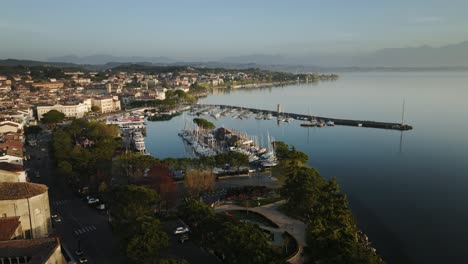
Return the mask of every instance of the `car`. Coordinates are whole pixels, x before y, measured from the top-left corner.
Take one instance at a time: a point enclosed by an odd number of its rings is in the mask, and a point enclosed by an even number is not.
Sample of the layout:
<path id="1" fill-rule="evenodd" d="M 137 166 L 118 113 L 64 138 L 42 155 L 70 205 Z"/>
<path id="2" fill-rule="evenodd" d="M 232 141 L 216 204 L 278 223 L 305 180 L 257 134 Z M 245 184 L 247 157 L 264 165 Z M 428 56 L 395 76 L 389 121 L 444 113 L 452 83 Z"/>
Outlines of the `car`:
<path id="1" fill-rule="evenodd" d="M 88 259 L 85 257 L 80 257 L 79 260 L 80 263 L 88 263 Z"/>
<path id="2" fill-rule="evenodd" d="M 46 149 L 44 148 L 42 148 L 41 151 L 46 151 Z"/>
<path id="3" fill-rule="evenodd" d="M 99 203 L 99 199 L 97 198 L 92 198 L 88 199 L 88 204 L 91 205 L 97 203 Z"/>
<path id="4" fill-rule="evenodd" d="M 75 251 L 75 253 L 77 256 L 81 256 L 85 253 L 80 249 L 79 249 Z"/>
<path id="5" fill-rule="evenodd" d="M 179 240 L 181 242 L 179 243 L 183 243 L 188 240 L 189 240 L 189 236 L 186 234 L 185 234 L 181 236 Z"/>
<path id="6" fill-rule="evenodd" d="M 36 171 L 35 174 L 35 178 L 40 178 L 41 177 L 39 172 Z"/>
<path id="7" fill-rule="evenodd" d="M 52 219 L 55 221 L 53 222 L 58 222 L 56 223 L 61 222 L 61 218 L 60 217 L 56 217 Z"/>
<path id="8" fill-rule="evenodd" d="M 189 228 L 185 227 L 177 227 L 174 232 L 175 235 L 184 234 L 188 232 L 189 232 Z"/>
<path id="9" fill-rule="evenodd" d="M 96 209 L 101 210 L 106 210 L 106 208 L 105 204 L 101 204 L 97 206 Z"/>

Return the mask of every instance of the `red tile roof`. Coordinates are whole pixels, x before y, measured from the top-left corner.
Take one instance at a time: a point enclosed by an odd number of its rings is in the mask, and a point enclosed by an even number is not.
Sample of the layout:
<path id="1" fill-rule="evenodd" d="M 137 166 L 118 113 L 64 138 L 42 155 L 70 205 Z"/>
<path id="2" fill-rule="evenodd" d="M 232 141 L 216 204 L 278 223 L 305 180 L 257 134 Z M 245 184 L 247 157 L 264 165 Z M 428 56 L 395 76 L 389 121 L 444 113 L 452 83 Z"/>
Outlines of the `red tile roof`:
<path id="1" fill-rule="evenodd" d="M 45 185 L 26 182 L 2 182 L 0 185 L 0 200 L 12 200 L 23 199 L 33 197 L 41 194 L 47 191 L 48 187 Z"/>
<path id="2" fill-rule="evenodd" d="M 59 239 L 54 237 L 50 238 L 43 238 L 23 240 L 18 240 L 0 241 L 0 258 L 17 257 L 26 257 L 29 259 L 28 264 L 42 264 L 46 262 L 59 245 Z"/>
<path id="3" fill-rule="evenodd" d="M 6 240 L 10 240 L 15 233 L 15 232 L 20 224 L 20 220 L 19 222 L 20 216 L 15 216 L 17 217 L 10 217 L 0 218 L 0 241 Z"/>
<path id="4" fill-rule="evenodd" d="M 13 172 L 19 172 L 24 171 L 24 166 L 22 165 L 9 163 L 7 162 L 0 162 L 0 170 L 8 171 Z"/>

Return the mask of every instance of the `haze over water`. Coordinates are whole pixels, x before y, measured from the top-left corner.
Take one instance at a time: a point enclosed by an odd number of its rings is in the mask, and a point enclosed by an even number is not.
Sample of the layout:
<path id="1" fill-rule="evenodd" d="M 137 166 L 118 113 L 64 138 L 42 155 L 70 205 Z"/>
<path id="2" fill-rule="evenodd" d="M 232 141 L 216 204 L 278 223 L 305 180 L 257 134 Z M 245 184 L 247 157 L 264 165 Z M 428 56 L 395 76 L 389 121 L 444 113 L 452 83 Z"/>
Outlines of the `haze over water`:
<path id="1" fill-rule="evenodd" d="M 307 153 L 310 158 L 309 164 L 320 172 L 325 178 L 337 177 L 342 190 L 348 195 L 351 207 L 361 227 L 388 263 L 464 263 L 468 257 L 468 253 L 465 249 L 468 244 L 468 165 L 463 157 L 468 151 L 468 117 L 466 107 L 468 72 L 423 72 L 397 73 L 378 72 L 374 73 L 343 73 L 337 81 L 248 90 L 234 90 L 226 93 L 216 92 L 200 103 L 226 104 L 274 110 L 279 102 L 286 112 L 302 113 L 323 116 L 378 121 L 401 122 L 402 100 L 406 101 L 405 122 L 413 126 L 414 130 L 403 133 L 401 149 L 399 131 L 339 126 L 319 128 L 304 128 L 299 126 L 301 120 L 278 126 L 275 120 L 257 120 L 253 118 L 242 120 L 226 117 L 214 122 L 218 126 L 223 125 L 251 135 L 262 135 L 265 141 L 267 133 Z M 186 155 L 182 141 L 176 134 L 185 126 L 184 117 L 180 116 L 168 122 L 148 122 L 147 149 L 156 157 L 182 157 Z M 192 116 L 187 116 L 186 120 L 190 124 Z"/>

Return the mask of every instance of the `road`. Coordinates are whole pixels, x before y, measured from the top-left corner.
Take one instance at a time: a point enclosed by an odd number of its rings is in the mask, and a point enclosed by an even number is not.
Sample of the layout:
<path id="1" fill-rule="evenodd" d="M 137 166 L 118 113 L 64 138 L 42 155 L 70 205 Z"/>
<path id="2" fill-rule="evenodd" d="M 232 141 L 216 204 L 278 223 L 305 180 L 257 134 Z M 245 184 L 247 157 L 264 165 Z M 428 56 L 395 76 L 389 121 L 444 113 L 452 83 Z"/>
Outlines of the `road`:
<path id="1" fill-rule="evenodd" d="M 49 188 L 49 195 L 51 214 L 57 214 L 61 217 L 61 222 L 52 221 L 56 233 L 76 260 L 79 258 L 74 253 L 80 246 L 90 263 L 119 263 L 119 254 L 115 244 L 110 226 L 107 221 L 107 216 L 103 213 L 95 209 L 90 207 L 76 195 L 73 192 L 64 179 L 59 179 L 53 175 L 53 165 L 49 156 L 47 143 L 50 138 L 50 134 L 42 133 L 39 137 L 40 140 L 36 146 L 26 146 L 26 153 L 32 157 L 24 166 L 32 171 L 39 171 L 40 177 L 31 176 L 31 182 L 46 184 Z"/>
<path id="2" fill-rule="evenodd" d="M 182 221 L 178 220 L 174 220 L 170 221 L 163 222 L 163 228 L 167 233 L 170 239 L 169 249 L 167 253 L 167 258 L 184 259 L 190 263 L 218 264 L 222 263 L 218 258 L 204 250 L 190 239 L 182 243 L 179 240 L 180 236 L 176 235 L 173 233 L 176 228 L 180 226 L 185 226 Z"/>

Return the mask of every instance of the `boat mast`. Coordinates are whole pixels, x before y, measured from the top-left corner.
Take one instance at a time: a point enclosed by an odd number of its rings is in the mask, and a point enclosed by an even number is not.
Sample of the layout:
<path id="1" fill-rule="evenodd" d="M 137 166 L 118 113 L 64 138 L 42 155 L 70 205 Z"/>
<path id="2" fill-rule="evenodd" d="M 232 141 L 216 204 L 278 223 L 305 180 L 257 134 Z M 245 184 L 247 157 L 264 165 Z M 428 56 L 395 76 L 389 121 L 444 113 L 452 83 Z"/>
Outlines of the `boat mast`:
<path id="1" fill-rule="evenodd" d="M 403 100 L 402 111 L 401 126 L 405 125 L 404 124 L 404 120 L 405 108 L 405 100 Z"/>

